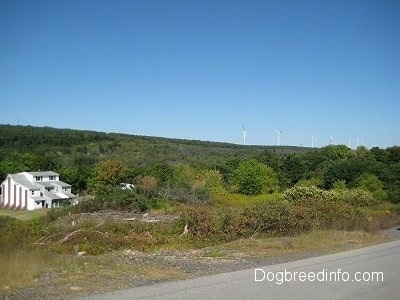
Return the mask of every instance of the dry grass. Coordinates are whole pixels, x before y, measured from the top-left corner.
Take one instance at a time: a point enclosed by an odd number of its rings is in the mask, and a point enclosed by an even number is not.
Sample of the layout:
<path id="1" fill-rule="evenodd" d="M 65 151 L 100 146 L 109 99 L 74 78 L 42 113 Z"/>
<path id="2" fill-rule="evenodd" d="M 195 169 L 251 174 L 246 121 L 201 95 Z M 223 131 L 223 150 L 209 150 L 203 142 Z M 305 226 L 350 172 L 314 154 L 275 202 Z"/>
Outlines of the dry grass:
<path id="1" fill-rule="evenodd" d="M 5 290 L 27 286 L 33 284 L 39 273 L 43 267 L 45 261 L 44 256 L 36 252 L 30 251 L 16 251 L 11 253 L 4 253 L 0 255 L 0 291 Z"/>
<path id="2" fill-rule="evenodd" d="M 189 274 L 177 267 L 159 265 L 155 262 L 142 264 L 134 263 L 121 252 L 112 253 L 104 255 L 79 257 L 72 255 L 42 253 L 37 251 L 27 250 L 0 255 L 0 296 L 9 294 L 13 291 L 26 287 L 34 287 L 34 291 L 45 291 L 46 296 L 55 298 L 67 295 L 82 295 L 86 293 L 103 292 L 125 288 L 145 282 L 153 282 L 188 278 Z M 257 238 L 242 239 L 205 248 L 194 254 L 194 259 L 204 256 L 215 259 L 226 258 L 267 258 L 308 252 L 323 253 L 332 253 L 389 241 L 387 237 L 377 234 L 362 232 L 350 232 L 329 230 L 313 232 L 295 237 Z M 31 297 L 40 297 L 40 294 L 36 295 Z"/>
<path id="3" fill-rule="evenodd" d="M 33 211 L 21 210 L 15 210 L 0 208 L 0 216 L 7 216 L 16 218 L 22 220 L 26 220 L 33 219 L 33 218 L 45 215 L 48 212 L 44 209 L 34 210 Z"/>
<path id="4" fill-rule="evenodd" d="M 0 297 L 16 290 L 27 287 L 34 287 L 39 290 L 46 290 L 46 294 L 51 296 L 58 297 L 67 295 L 73 293 L 83 294 L 89 292 L 103 292 L 115 290 L 130 286 L 132 281 L 138 279 L 143 279 L 151 282 L 155 281 L 183 279 L 187 276 L 180 268 L 176 267 L 167 268 L 160 266 L 148 264 L 141 265 L 121 263 L 115 255 L 90 256 L 80 257 L 69 255 L 55 254 L 47 255 L 34 251 L 29 252 L 23 251 L 24 252 L 12 253 L 4 256 L 0 256 Z"/>
<path id="5" fill-rule="evenodd" d="M 207 248 L 204 256 L 226 258 L 233 258 L 238 256 L 254 258 L 268 258 L 278 256 L 292 255 L 294 254 L 308 252 L 333 253 L 372 245 L 389 241 L 390 239 L 380 234 L 370 233 L 358 231 L 351 232 L 331 230 L 318 231 L 298 236 L 290 237 L 262 238 L 255 238 L 241 239 Z"/>

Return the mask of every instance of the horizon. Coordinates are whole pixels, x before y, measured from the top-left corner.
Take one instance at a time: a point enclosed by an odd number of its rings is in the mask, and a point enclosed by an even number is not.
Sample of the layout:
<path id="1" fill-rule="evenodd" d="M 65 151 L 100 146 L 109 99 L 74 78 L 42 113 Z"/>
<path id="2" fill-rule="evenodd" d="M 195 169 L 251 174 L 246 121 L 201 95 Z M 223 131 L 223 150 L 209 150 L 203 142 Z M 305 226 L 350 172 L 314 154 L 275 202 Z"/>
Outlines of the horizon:
<path id="1" fill-rule="evenodd" d="M 85 131 L 106 134 L 125 135 L 139 137 L 143 137 L 148 138 L 174 140 L 183 141 L 209 143 L 224 144 L 247 147 L 245 146 L 254 147 L 277 147 L 275 148 L 283 147 L 307 148 L 314 149 L 320 149 L 327 146 L 336 146 L 343 145 L 353 150 L 357 150 L 358 147 L 348 147 L 348 144 L 340 143 L 328 144 L 320 146 L 313 145 L 315 146 L 313 147 L 305 145 L 298 145 L 282 144 L 278 146 L 277 144 L 269 144 L 271 145 L 263 144 L 252 144 L 234 143 L 222 141 L 201 140 L 197 139 L 191 139 L 179 138 L 163 136 L 153 136 L 147 135 L 133 134 L 121 132 L 109 132 L 87 129 L 70 128 L 66 128 L 46 126 L 27 125 L 19 124 L 0 124 L 0 126 L 30 127 L 39 128 L 45 128 L 59 130 Z M 372 148 L 377 147 L 381 149 L 385 149 L 395 147 L 399 147 L 400 145 L 395 144 L 384 148 L 377 146 L 366 147 L 365 145 L 359 145 L 359 147 L 364 147 L 369 150 Z"/>
<path id="2" fill-rule="evenodd" d="M 277 130 L 282 130 L 279 143 L 287 146 L 320 147 L 329 145 L 332 133 L 335 144 L 347 145 L 350 137 L 352 150 L 361 143 L 368 148 L 386 148 L 400 144 L 400 37 L 398 33 L 400 5 L 398 1 L 291 1 L 182 1 L 178 0 L 126 1 L 95 0 L 79 1 L 60 1 L 40 0 L 34 3 L 24 0 L 0 2 L 0 32 L 3 43 L 0 51 L 0 123 L 94 131 L 237 144 L 243 144 L 243 128 L 246 128 L 246 145 L 278 145 Z"/>

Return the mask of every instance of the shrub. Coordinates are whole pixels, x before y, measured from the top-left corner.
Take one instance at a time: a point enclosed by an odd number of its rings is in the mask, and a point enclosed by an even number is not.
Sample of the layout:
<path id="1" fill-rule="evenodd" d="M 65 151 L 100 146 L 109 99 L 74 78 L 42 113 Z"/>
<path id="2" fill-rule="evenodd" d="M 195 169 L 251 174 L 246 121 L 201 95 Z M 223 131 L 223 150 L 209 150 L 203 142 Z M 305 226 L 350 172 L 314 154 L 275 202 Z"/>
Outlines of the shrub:
<path id="1" fill-rule="evenodd" d="M 333 183 L 332 188 L 335 190 L 345 190 L 346 188 L 346 181 L 344 180 L 338 180 Z"/>
<path id="2" fill-rule="evenodd" d="M 164 198 L 164 199 L 178 201 L 184 203 L 206 203 L 210 202 L 209 194 L 209 190 L 205 187 L 199 186 L 191 188 L 188 186 L 181 184 L 175 184 L 169 183 L 160 187 L 158 192 L 160 196 Z"/>
<path id="3" fill-rule="evenodd" d="M 266 165 L 259 162 L 255 159 L 249 159 L 241 162 L 236 169 L 233 174 L 231 178 L 231 183 L 238 186 L 240 193 L 247 195 L 258 195 L 262 193 L 272 193 L 278 189 L 278 181 L 275 173 L 272 168 L 271 168 Z"/>
<path id="4" fill-rule="evenodd" d="M 383 183 L 376 175 L 368 173 L 364 173 L 357 178 L 356 179 L 354 183 L 355 186 L 371 193 L 375 199 L 380 200 L 384 200 L 388 197 L 383 189 Z"/>
<path id="5" fill-rule="evenodd" d="M 194 205 L 186 208 L 182 213 L 181 218 L 183 226 L 187 224 L 191 234 L 192 235 L 198 238 L 205 239 L 209 239 L 213 237 L 218 237 L 221 233 L 220 228 L 217 223 L 212 207 L 204 205 Z"/>
<path id="6" fill-rule="evenodd" d="M 43 235 L 46 234 L 46 226 L 42 219 L 38 218 L 25 221 L 19 220 L 15 218 L 0 216 L 0 253 L 2 249 L 10 249 L 8 250 L 20 249 L 31 246 L 34 241 L 35 241 Z"/>
<path id="7" fill-rule="evenodd" d="M 73 208 L 75 212 L 91 212 L 103 210 L 108 209 L 118 210 L 133 211 L 138 211 L 142 212 L 159 205 L 159 200 L 155 199 L 147 199 L 145 196 L 137 194 L 135 190 L 124 190 L 117 188 L 108 188 L 110 189 L 105 189 L 95 197 L 95 198 L 83 201 Z"/>
<path id="8" fill-rule="evenodd" d="M 303 179 L 296 183 L 296 186 L 301 186 L 312 187 L 310 186 L 318 187 L 322 187 L 324 183 L 322 178 L 312 177 L 308 179 Z"/>
<path id="9" fill-rule="evenodd" d="M 364 207 L 370 206 L 376 203 L 378 202 L 374 199 L 374 198 L 371 192 L 368 191 L 360 188 L 356 188 L 354 189 L 350 189 L 344 190 L 340 192 L 341 197 L 345 202 L 355 206 Z"/>
<path id="10" fill-rule="evenodd" d="M 314 186 L 295 186 L 293 187 L 285 190 L 283 194 L 283 198 L 288 201 L 295 202 L 302 200 L 310 200 L 316 199 L 323 198 L 324 191 Z"/>

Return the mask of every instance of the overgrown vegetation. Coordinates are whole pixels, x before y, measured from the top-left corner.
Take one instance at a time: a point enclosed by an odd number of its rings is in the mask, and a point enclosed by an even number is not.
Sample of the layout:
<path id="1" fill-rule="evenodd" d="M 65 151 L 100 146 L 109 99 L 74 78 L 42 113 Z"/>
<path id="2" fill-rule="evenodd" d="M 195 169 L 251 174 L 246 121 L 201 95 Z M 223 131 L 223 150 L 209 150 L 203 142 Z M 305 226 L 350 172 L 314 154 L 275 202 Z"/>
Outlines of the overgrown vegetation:
<path id="1" fill-rule="evenodd" d="M 359 188 L 371 192 L 375 199 L 388 200 L 394 203 L 400 201 L 400 146 L 395 146 L 385 149 L 375 147 L 369 150 L 362 146 L 353 151 L 344 145 L 328 146 L 318 149 L 291 147 L 248 146 L 220 143 L 180 140 L 74 130 L 20 126 L 0 125 L 0 179 L 4 179 L 6 174 L 24 171 L 51 170 L 60 173 L 62 179 L 72 184 L 75 193 L 97 192 L 98 188 L 107 185 L 114 187 L 121 182 L 135 183 L 148 197 L 161 193 L 182 201 L 197 202 L 195 195 L 199 195 L 199 199 L 208 200 L 209 190 L 222 187 L 228 191 L 251 195 L 281 191 L 299 184 L 313 185 L 325 189 L 331 189 L 340 182 L 348 189 Z M 186 193 L 188 197 L 181 195 Z"/>
<path id="2" fill-rule="evenodd" d="M 62 180 L 72 183 L 74 193 L 88 196 L 76 206 L 50 210 L 45 214 L 29 219 L 20 220 L 9 216 L 0 216 L 0 253 L 9 253 L 16 249 L 36 257 L 37 253 L 68 255 L 84 252 L 89 255 L 102 255 L 120 250 L 155 251 L 166 249 L 180 250 L 214 246 L 243 239 L 296 236 L 305 233 L 329 230 L 373 231 L 400 223 L 400 146 L 385 149 L 373 148 L 369 150 L 363 147 L 353 150 L 343 145 L 329 146 L 318 149 L 283 147 L 242 146 L 219 143 L 177 140 L 59 129 L 0 125 L 2 132 L 0 136 L 0 174 L 4 179 L 5 174 L 39 169 L 59 172 Z M 117 211 L 135 216 L 126 219 L 98 218 L 99 212 Z M 151 222 L 143 222 L 145 213 L 171 216 Z"/>

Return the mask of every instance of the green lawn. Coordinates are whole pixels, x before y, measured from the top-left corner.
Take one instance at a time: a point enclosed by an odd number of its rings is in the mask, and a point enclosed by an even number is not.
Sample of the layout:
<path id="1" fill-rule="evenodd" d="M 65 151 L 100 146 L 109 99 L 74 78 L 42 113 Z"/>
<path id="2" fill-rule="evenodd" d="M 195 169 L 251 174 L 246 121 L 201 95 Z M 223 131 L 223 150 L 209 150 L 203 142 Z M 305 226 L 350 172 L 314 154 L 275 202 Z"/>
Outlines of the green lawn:
<path id="1" fill-rule="evenodd" d="M 26 210 L 18 210 L 6 209 L 0 208 L 0 216 L 7 216 L 14 217 L 21 220 L 28 220 L 34 218 L 38 216 L 41 216 L 46 214 L 46 210 L 43 209 L 39 210 L 28 211 Z"/>

